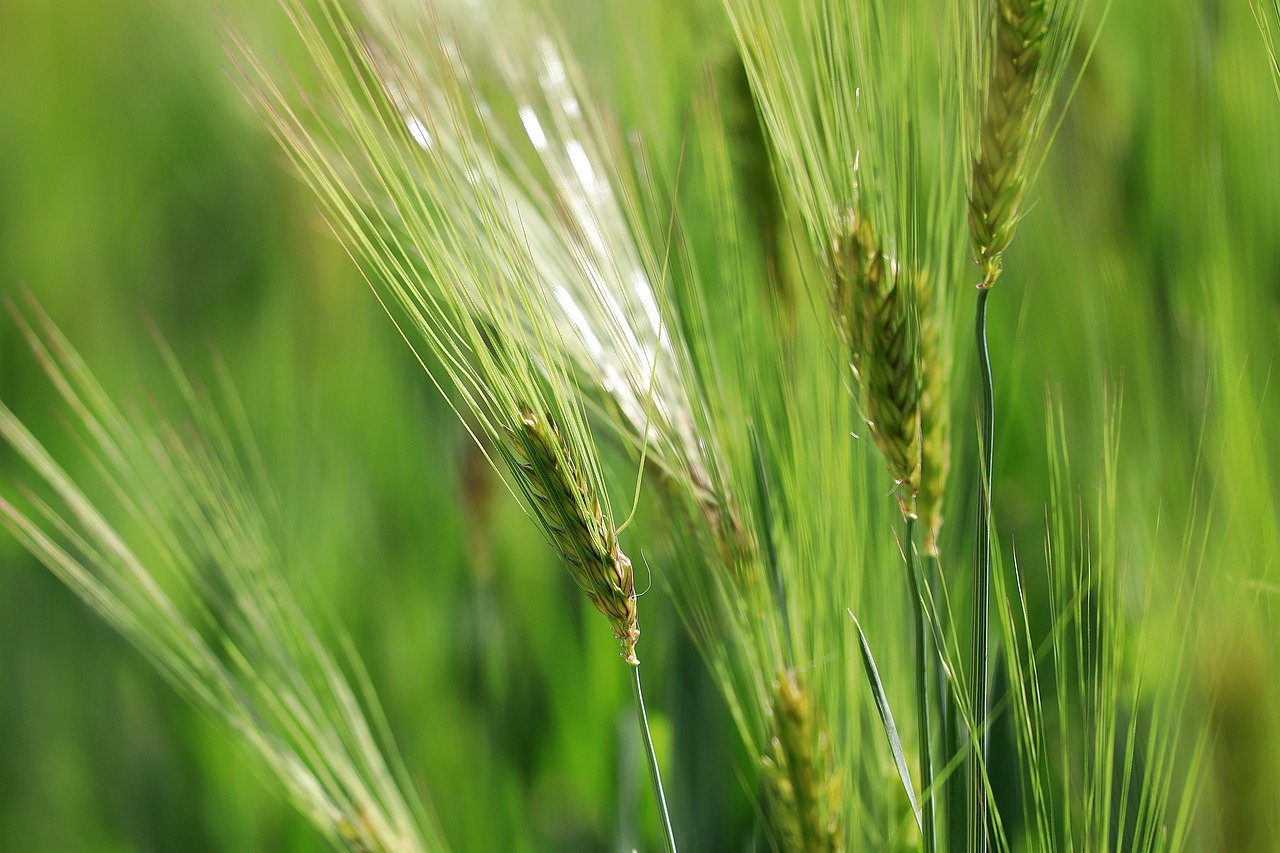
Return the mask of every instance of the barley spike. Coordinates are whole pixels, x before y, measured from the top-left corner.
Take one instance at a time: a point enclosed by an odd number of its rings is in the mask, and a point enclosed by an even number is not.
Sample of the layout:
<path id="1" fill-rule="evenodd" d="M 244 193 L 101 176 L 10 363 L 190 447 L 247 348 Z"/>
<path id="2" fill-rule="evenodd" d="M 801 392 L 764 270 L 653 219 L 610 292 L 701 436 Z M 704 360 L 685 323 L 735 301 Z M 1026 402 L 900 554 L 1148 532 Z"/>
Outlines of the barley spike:
<path id="1" fill-rule="evenodd" d="M 528 406 L 521 406 L 514 443 L 522 483 L 533 506 L 567 565 L 572 576 L 594 606 L 609 619 L 615 636 L 622 644 L 624 661 L 634 666 L 639 664 L 635 651 L 639 633 L 632 563 L 619 546 L 617 534 L 554 424 L 549 418 L 541 417 Z"/>
<path id="2" fill-rule="evenodd" d="M 833 758 L 830 740 L 810 694 L 795 672 L 789 670 L 780 674 L 774 685 L 768 746 L 761 763 L 764 793 L 779 849 L 786 851 L 836 851 L 844 849 L 843 829 L 838 819 L 841 790 L 840 780 L 831 773 Z"/>
<path id="3" fill-rule="evenodd" d="M 892 477 L 900 489 L 899 497 L 904 513 L 915 513 L 912 505 L 920 487 L 920 395 L 916 364 L 918 352 L 918 331 L 912 303 L 916 294 L 912 275 L 903 275 L 897 264 L 884 255 L 871 225 L 865 217 L 851 214 L 833 244 L 834 308 L 864 400 L 868 426 L 874 441 L 886 459 Z"/>
<path id="4" fill-rule="evenodd" d="M 925 553 L 931 556 L 938 556 L 938 539 L 943 519 L 941 511 L 950 464 L 950 426 L 946 392 L 948 381 L 946 365 L 942 358 L 940 319 L 934 311 L 934 282 L 922 273 L 918 278 L 916 292 L 920 353 L 919 364 L 920 380 L 921 460 L 920 484 L 916 508 L 926 530 Z"/>
<path id="5" fill-rule="evenodd" d="M 1048 21 L 1046 0 L 1000 0 L 997 29 L 985 111 L 980 128 L 979 151 L 973 165 L 969 203 L 969 219 L 974 260 L 984 270 L 980 288 L 990 288 L 1001 274 L 1003 254 L 1011 242 L 1028 181 L 1028 155 L 1037 113 L 1032 104 L 1042 83 L 1039 74 Z"/>

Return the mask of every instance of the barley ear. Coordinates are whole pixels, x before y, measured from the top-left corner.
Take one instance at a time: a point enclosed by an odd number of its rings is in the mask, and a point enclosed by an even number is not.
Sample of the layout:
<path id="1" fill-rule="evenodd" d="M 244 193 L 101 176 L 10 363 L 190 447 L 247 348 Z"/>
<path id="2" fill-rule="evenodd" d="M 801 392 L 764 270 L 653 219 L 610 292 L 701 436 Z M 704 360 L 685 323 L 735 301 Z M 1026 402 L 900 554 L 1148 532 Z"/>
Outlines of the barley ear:
<path id="1" fill-rule="evenodd" d="M 969 219 L 974 261 L 984 270 L 980 288 L 991 288 L 1002 271 L 1002 257 L 1012 239 L 1029 178 L 1030 146 L 1039 112 L 1033 103 L 1044 84 L 1040 73 L 1048 20 L 1046 0 L 1000 0 L 985 112 L 980 126 L 979 151 L 972 168 L 969 204 Z"/>
<path id="2" fill-rule="evenodd" d="M 905 514 L 914 514 L 914 499 L 920 488 L 920 395 L 916 364 L 918 351 L 914 276 L 902 273 L 897 263 L 886 257 L 867 217 L 851 214 L 840 226 L 832 248 L 833 308 L 851 358 L 852 367 L 863 398 L 868 427 L 873 439 L 885 458 L 891 475 L 899 490 L 899 500 Z"/>
<path id="3" fill-rule="evenodd" d="M 943 519 L 942 506 L 950 464 L 951 446 L 949 412 L 946 391 L 949 379 L 941 348 L 941 319 L 934 310 L 934 282 L 922 273 L 918 279 L 916 294 L 920 333 L 919 337 L 920 351 L 919 366 L 920 378 L 921 461 L 920 486 L 915 508 L 926 530 L 925 553 L 931 556 L 938 556 L 938 540 Z"/>
<path id="4" fill-rule="evenodd" d="M 634 666 L 639 664 L 635 651 L 639 633 L 632 563 L 620 548 L 616 532 L 589 484 L 552 421 L 521 405 L 513 442 L 520 481 L 536 512 L 566 563 L 573 578 L 595 607 L 609 619 L 616 638 L 622 642 L 623 660 Z"/>
<path id="5" fill-rule="evenodd" d="M 778 848 L 785 851 L 836 851 L 844 849 L 843 828 L 838 818 L 842 789 L 839 779 L 831 772 L 834 765 L 831 742 L 809 692 L 793 671 L 784 671 L 775 682 L 770 713 L 768 746 L 761 763 L 765 799 Z"/>

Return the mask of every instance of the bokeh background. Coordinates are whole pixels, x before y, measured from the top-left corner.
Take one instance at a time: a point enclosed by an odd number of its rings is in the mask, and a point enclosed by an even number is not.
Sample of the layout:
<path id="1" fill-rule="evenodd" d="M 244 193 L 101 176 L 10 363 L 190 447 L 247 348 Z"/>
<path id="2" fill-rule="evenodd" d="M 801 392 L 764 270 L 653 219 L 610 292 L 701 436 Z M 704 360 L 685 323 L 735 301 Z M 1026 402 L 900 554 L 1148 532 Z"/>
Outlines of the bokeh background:
<path id="1" fill-rule="evenodd" d="M 410 769 L 422 780 L 456 849 L 607 850 L 649 814 L 627 690 L 614 645 L 510 497 L 505 495 L 384 315 L 230 78 L 210 7 L 185 0 L 6 0 L 0 4 L 0 296 L 40 302 L 120 398 L 163 408 L 170 393 L 150 330 L 153 324 L 189 366 L 222 357 L 234 377 L 309 561 L 294 574 L 328 634 L 349 633 L 371 674 Z M 1046 491 L 1044 397 L 1054 396 L 1067 414 L 1071 448 L 1087 490 L 1109 396 L 1123 392 L 1122 504 L 1137 532 L 1125 541 L 1181 572 L 1178 530 L 1211 528 L 1212 571 L 1231 576 L 1253 609 L 1237 619 L 1224 598 L 1220 632 L 1238 639 L 1197 660 L 1200 682 L 1223 715 L 1222 747 L 1205 766 L 1208 789 L 1233 793 L 1214 808 L 1267 811 L 1280 801 L 1272 610 L 1280 601 L 1280 523 L 1274 498 L 1280 479 L 1280 408 L 1268 389 L 1280 338 L 1280 105 L 1249 5 L 1237 0 L 1116 0 L 1045 170 L 992 311 L 1001 426 L 996 516 L 1004 539 L 1037 552 Z M 319 840 L 219 734 L 10 538 L 0 534 L 0 850 L 316 850 Z M 656 585 L 645 600 L 648 691 L 677 822 L 690 850 L 717 849 L 750 836 L 756 816 L 739 776 L 733 735 L 710 682 Z M 0 396 L 75 470 L 78 449 L 59 440 L 52 392 L 9 317 L 0 319 Z M 617 40 L 625 2 L 556 4 L 604 90 L 625 53 Z M 707 64 L 718 68 L 730 51 L 714 3 L 669 2 L 673 32 L 694 21 Z M 269 40 L 285 26 L 269 3 L 227 0 L 219 10 L 256 39 Z M 0 478 L 15 477 L 16 461 L 0 453 Z"/>

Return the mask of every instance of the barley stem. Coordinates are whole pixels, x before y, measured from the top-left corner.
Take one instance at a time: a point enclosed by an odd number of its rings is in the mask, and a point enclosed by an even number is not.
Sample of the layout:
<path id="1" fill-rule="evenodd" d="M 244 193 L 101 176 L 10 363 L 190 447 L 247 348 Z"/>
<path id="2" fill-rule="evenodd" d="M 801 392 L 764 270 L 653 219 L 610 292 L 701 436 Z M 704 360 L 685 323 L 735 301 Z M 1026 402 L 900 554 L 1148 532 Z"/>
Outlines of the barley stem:
<path id="1" fill-rule="evenodd" d="M 908 513 L 904 518 L 903 542 L 909 587 L 915 618 L 917 724 L 918 728 L 923 847 L 925 853 L 934 853 L 936 842 L 930 707 L 928 691 L 930 647 L 925 599 L 914 558 L 913 538 L 915 518 Z"/>
<path id="2" fill-rule="evenodd" d="M 672 826 L 661 779 L 656 753 L 650 731 L 644 702 L 640 676 L 639 665 L 631 666 L 633 674 L 633 684 L 638 719 L 646 750 L 646 756 L 652 784 L 659 811 L 663 833 L 664 849 L 670 853 L 676 853 L 676 846 Z"/>
<path id="3" fill-rule="evenodd" d="M 985 286 L 979 289 L 976 311 L 975 330 L 982 396 L 980 428 L 980 457 L 975 550 L 975 587 L 973 603 L 973 638 L 972 657 L 973 717 L 978 728 L 980 755 L 970 761 L 970 849 L 982 852 L 988 849 L 987 814 L 988 808 L 983 777 L 989 753 L 989 740 L 987 722 L 989 707 L 988 682 L 989 675 L 988 634 L 989 598 L 991 563 L 991 527 L 990 523 L 991 473 L 993 461 L 994 405 L 992 376 L 987 341 L 987 303 L 990 288 Z"/>
<path id="4" fill-rule="evenodd" d="M 960 775 L 954 765 L 960 752 L 956 718 L 959 700 L 953 693 L 954 688 L 942 656 L 944 642 L 939 632 L 935 637 L 935 645 L 938 651 L 935 687 L 937 698 L 937 718 L 940 722 L 938 767 L 942 768 L 942 777 L 938 784 L 938 797 L 936 801 L 942 805 L 942 822 L 948 839 L 946 850 L 963 851 L 965 839 L 963 787 L 959 782 Z M 933 554 L 929 559 L 930 570 L 928 582 L 934 601 L 942 601 L 942 571 L 939 557 Z"/>

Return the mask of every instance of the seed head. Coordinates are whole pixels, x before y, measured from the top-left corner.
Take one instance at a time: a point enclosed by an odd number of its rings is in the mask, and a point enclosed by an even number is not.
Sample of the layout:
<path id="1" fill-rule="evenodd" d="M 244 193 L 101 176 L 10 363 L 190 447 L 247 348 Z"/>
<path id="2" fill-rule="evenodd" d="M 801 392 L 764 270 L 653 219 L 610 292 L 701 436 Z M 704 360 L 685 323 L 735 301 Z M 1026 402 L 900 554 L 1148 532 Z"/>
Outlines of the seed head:
<path id="1" fill-rule="evenodd" d="M 766 752 L 761 762 L 763 787 L 767 806 L 780 850 L 788 851 L 838 851 L 844 849 L 843 829 L 838 818 L 842 787 L 833 770 L 835 765 L 831 741 L 810 694 L 793 671 L 782 672 L 775 682 L 769 724 L 769 738 Z"/>
<path id="2" fill-rule="evenodd" d="M 522 405 L 513 436 L 518 477 L 543 527 L 565 561 L 573 578 L 596 608 L 609 619 L 615 636 L 622 644 L 624 661 L 638 666 L 635 650 L 639 635 L 632 563 L 620 548 L 616 531 L 602 510 L 600 501 L 552 421 L 537 414 L 527 405 Z"/>
<path id="3" fill-rule="evenodd" d="M 947 397 L 948 371 L 942 356 L 940 320 L 934 310 L 934 283 L 922 274 L 916 292 L 920 333 L 919 337 L 920 351 L 919 365 L 920 379 L 921 459 L 920 486 L 915 508 L 926 530 L 925 553 L 938 556 L 938 539 L 943 519 L 941 510 L 950 463 L 950 427 Z"/>
<path id="4" fill-rule="evenodd" d="M 1040 74 L 1048 21 L 1046 0 L 1001 0 L 985 110 L 980 130 L 979 151 L 973 165 L 969 201 L 969 218 L 974 261 L 983 269 L 982 289 L 992 286 L 1001 273 L 1003 255 L 1011 241 L 1027 186 L 1029 152 L 1041 109 L 1034 103 L 1046 85 Z"/>
<path id="5" fill-rule="evenodd" d="M 873 439 L 886 459 L 891 476 L 900 489 L 899 498 L 905 512 L 912 512 L 911 504 L 920 487 L 920 458 L 921 436 L 919 380 L 917 374 L 918 337 L 913 276 L 902 273 L 897 264 L 885 256 L 868 219 L 852 213 L 841 225 L 832 246 L 833 298 L 838 324 L 850 353 L 852 367 L 864 401 L 867 423 Z"/>

